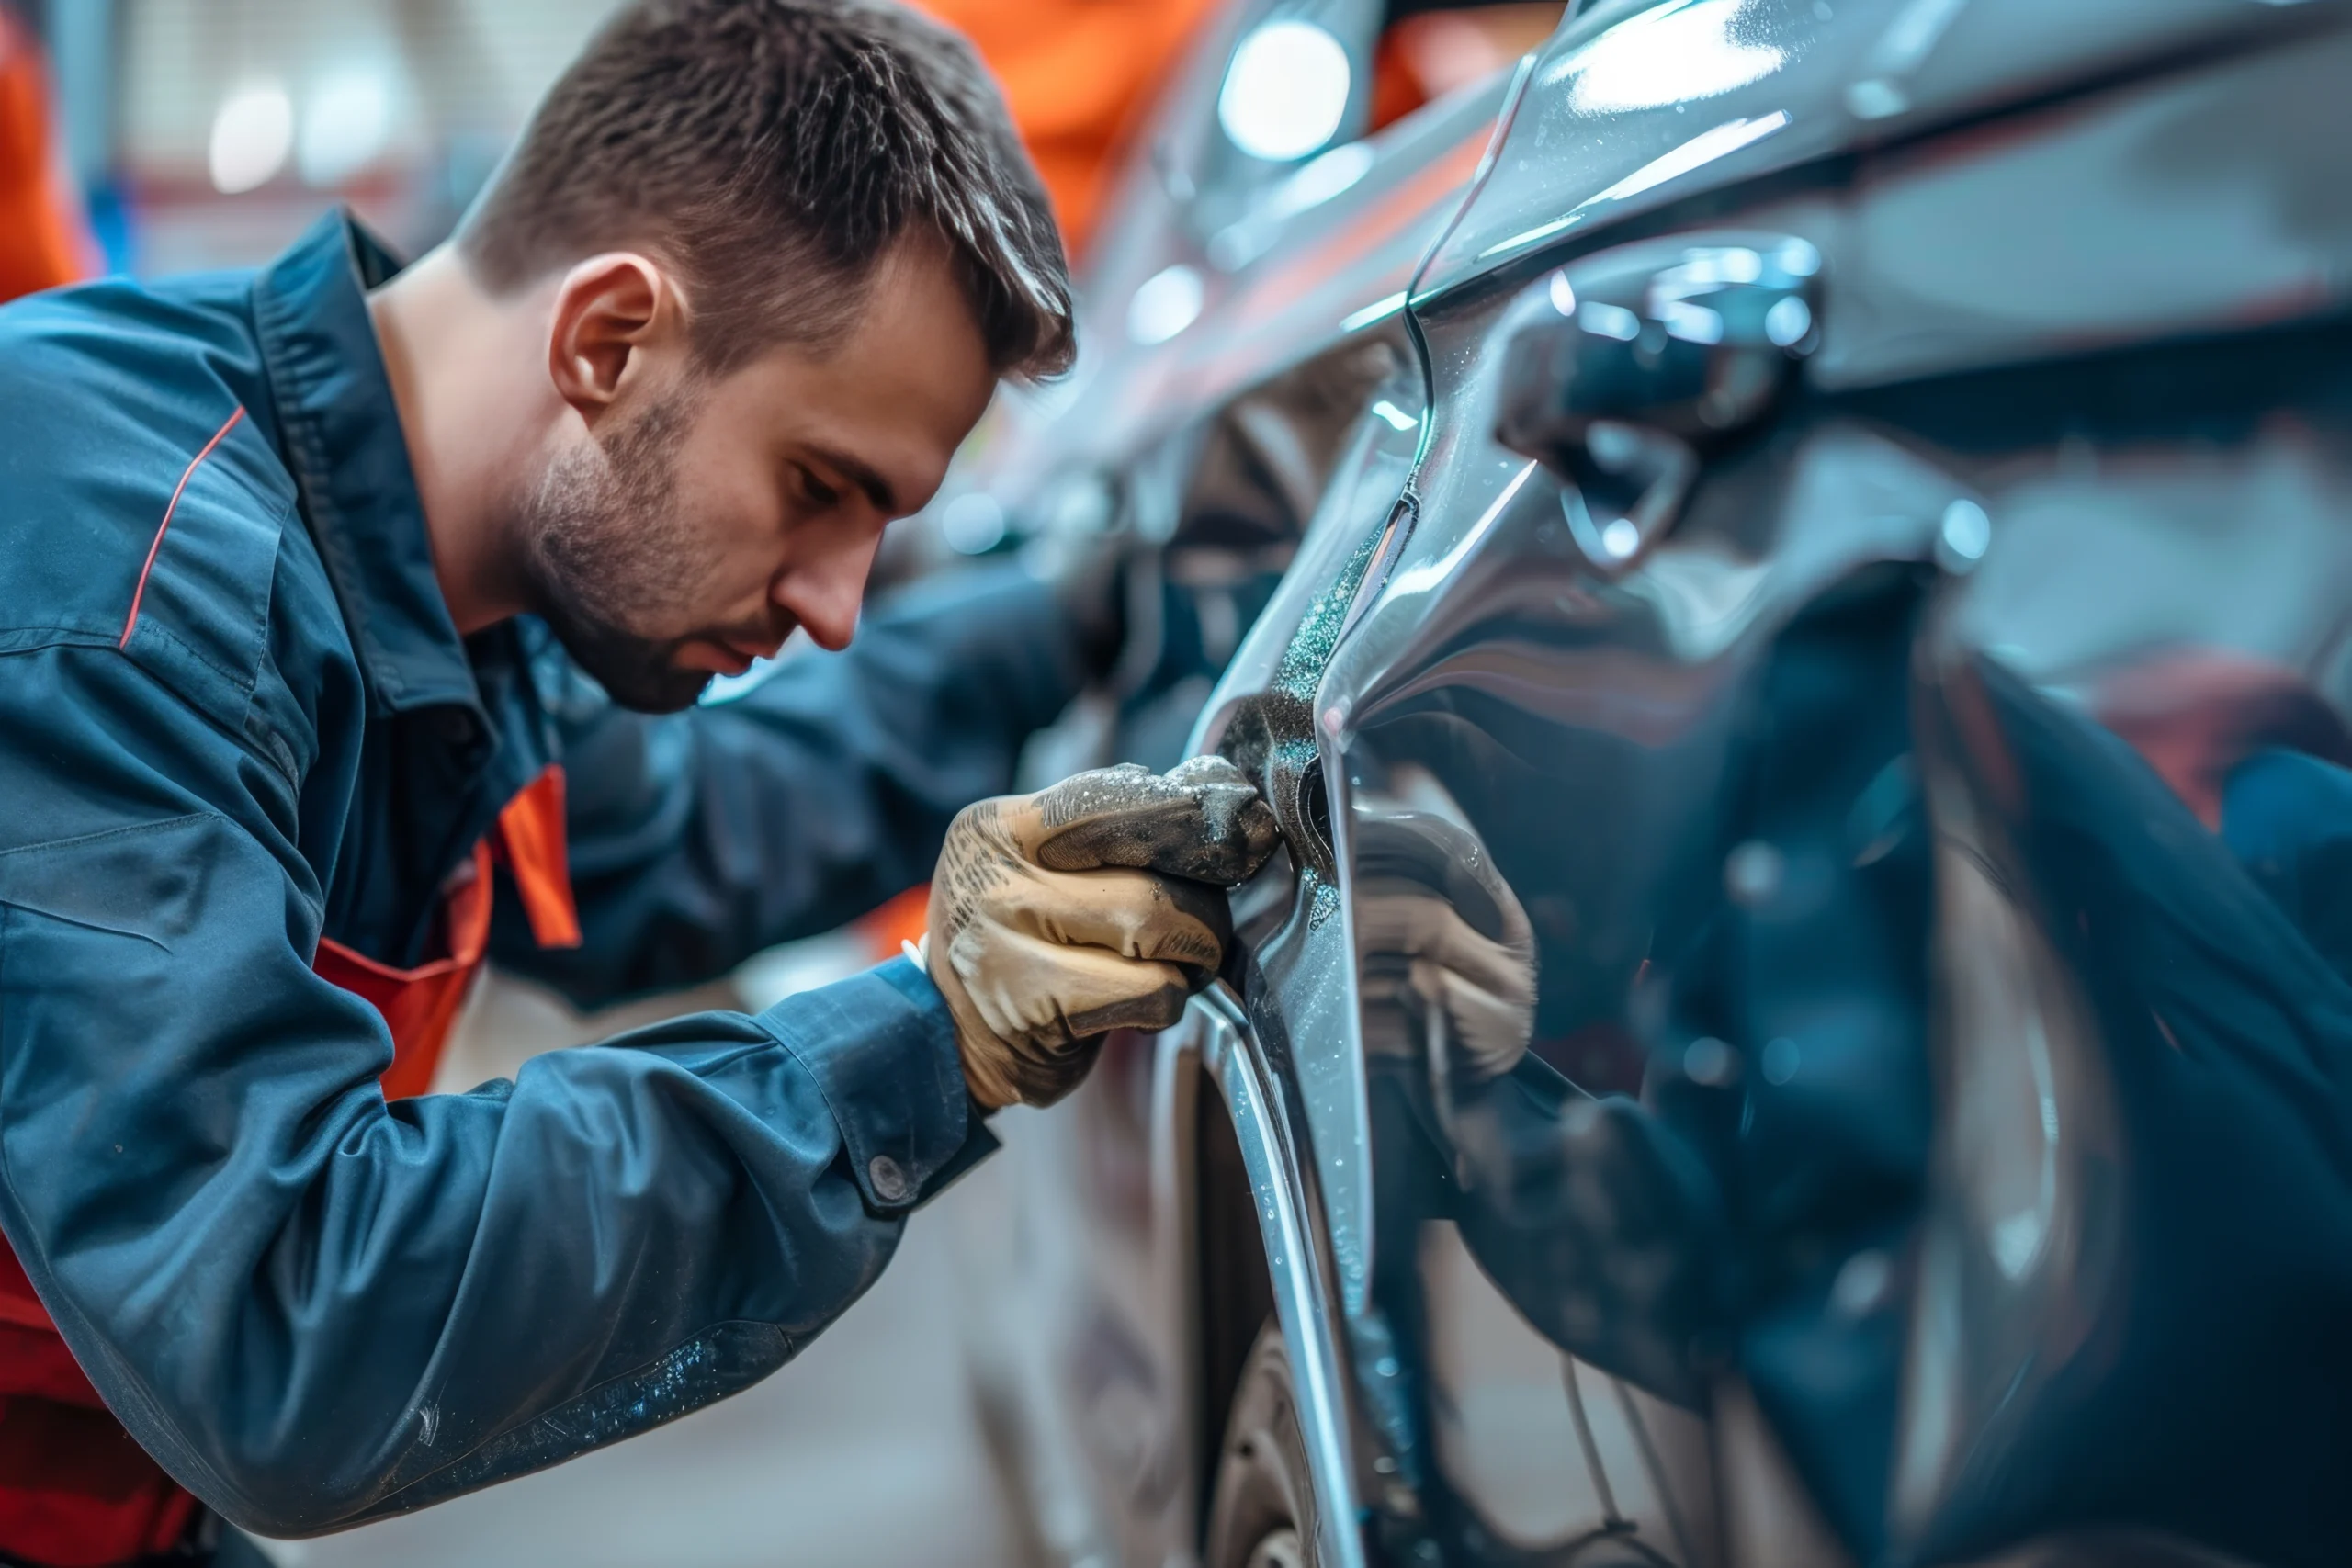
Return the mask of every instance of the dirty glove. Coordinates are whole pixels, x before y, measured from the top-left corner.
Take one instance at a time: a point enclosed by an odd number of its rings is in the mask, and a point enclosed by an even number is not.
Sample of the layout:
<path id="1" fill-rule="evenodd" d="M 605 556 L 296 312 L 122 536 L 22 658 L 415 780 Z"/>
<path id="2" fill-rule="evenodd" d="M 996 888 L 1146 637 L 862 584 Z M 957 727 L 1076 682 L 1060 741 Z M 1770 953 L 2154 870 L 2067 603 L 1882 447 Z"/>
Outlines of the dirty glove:
<path id="1" fill-rule="evenodd" d="M 1176 1021 L 1187 995 L 1208 983 L 1221 964 L 1231 923 L 1223 889 L 1248 878 L 1272 852 L 1276 835 L 1272 814 L 1239 771 L 1219 757 L 1196 758 L 1162 777 L 1133 764 L 1080 774 L 1037 795 L 985 800 L 961 812 L 949 829 L 930 896 L 926 964 L 955 1020 L 967 1087 L 980 1105 L 1051 1104 L 1082 1080 L 1104 1033 L 1118 1028 L 1164 1029 Z"/>

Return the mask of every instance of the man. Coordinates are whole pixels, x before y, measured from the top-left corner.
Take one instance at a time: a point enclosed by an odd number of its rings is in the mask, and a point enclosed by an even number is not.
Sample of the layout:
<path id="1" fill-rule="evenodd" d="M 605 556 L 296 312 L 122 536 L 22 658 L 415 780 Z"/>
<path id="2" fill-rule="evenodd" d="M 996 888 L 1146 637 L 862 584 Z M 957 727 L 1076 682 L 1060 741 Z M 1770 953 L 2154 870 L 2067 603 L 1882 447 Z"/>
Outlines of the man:
<path id="1" fill-rule="evenodd" d="M 876 615 L 847 654 L 792 663 L 752 695 L 694 706 L 711 677 L 773 653 L 797 626 L 835 651 L 855 629 L 867 567 L 886 522 L 922 505 L 1003 374 L 1049 374 L 1070 354 L 1062 254 L 1035 175 L 968 49 L 881 0 L 647 0 L 625 11 L 552 91 L 454 241 L 404 270 L 342 218 L 254 276 L 40 295 L 0 311 L 0 1221 L 21 1278 L 0 1269 L 0 1551 L 50 1564 L 105 1564 L 190 1551 L 197 1504 L 265 1534 L 322 1532 L 474 1489 L 642 1430 L 741 1389 L 785 1362 L 876 1278 L 908 1214 L 992 1145 L 979 1112 L 1019 1098 L 1042 1103 L 1083 1073 L 1093 1036 L 1120 1024 L 1164 1026 L 1221 955 L 1222 895 L 1146 866 L 1231 882 L 1263 857 L 1272 823 L 1237 774 L 1089 774 L 1042 797 L 956 808 L 1004 783 L 1025 732 L 1050 717 L 1083 678 L 1085 620 L 1028 581 L 996 580 Z M 585 1002 L 666 987 L 934 876 L 929 972 L 910 960 L 785 1003 L 761 1017 L 707 1014 L 556 1055 L 466 1096 L 413 1096 L 485 953 Z"/>

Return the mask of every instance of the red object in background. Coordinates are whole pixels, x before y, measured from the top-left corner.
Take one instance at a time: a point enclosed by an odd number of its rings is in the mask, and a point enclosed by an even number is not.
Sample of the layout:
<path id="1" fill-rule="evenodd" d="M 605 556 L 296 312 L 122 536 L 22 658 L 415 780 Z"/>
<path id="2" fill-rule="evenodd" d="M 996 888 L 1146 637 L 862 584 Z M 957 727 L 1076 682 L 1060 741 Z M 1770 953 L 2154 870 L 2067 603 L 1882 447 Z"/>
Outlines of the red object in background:
<path id="1" fill-rule="evenodd" d="M 77 1363 L 11 1249 L 0 1242 L 0 1553 L 56 1568 L 108 1568 L 172 1551 L 186 1534 L 198 1506 L 114 1417 Z M 496 863 L 504 863 L 515 883 L 536 941 L 546 946 L 577 946 L 581 936 L 568 873 L 562 770 L 550 766 L 502 809 L 494 833 L 477 845 L 470 870 L 447 893 L 442 915 L 446 956 L 413 969 L 399 970 L 323 939 L 313 963 L 318 975 L 376 1006 L 392 1034 L 395 1058 L 380 1080 L 388 1100 L 422 1094 L 428 1089 L 444 1045 L 486 954 Z"/>
<path id="2" fill-rule="evenodd" d="M 1441 6 L 1400 17 L 1383 35 L 1375 55 L 1372 113 L 1373 129 L 1376 131 L 1406 117 L 1425 104 L 1492 75 L 1543 42 L 1557 27 L 1565 11 L 1558 0 L 1519 0 L 1515 3 Z"/>
<path id="3" fill-rule="evenodd" d="M 857 921 L 856 926 L 877 962 L 899 956 L 905 944 L 919 942 L 927 929 L 928 884 L 922 884 L 894 897 Z"/>
<path id="4" fill-rule="evenodd" d="M 96 246 L 80 231 L 74 209 L 57 177 L 59 163 L 51 138 L 49 102 L 43 62 L 29 35 L 0 6 L 0 302 L 38 290 L 74 282 L 85 276 Z"/>
<path id="5" fill-rule="evenodd" d="M 1081 252 L 1099 216 L 1117 153 L 1154 98 L 1165 73 L 1181 62 L 1183 47 L 1214 0 L 912 0 L 912 5 L 969 37 L 1003 88 L 1013 118 L 1047 187 L 1069 253 Z"/>
<path id="6" fill-rule="evenodd" d="M 1070 254 L 1081 253 L 1096 225 L 1119 154 L 1216 0 L 910 0 L 912 5 L 969 37 L 1001 83 L 1014 121 L 1047 187 Z M 1385 126 L 1438 96 L 1507 65 L 1556 28 L 1564 9 L 1561 0 L 1518 0 L 1512 3 L 1450 6 L 1402 17 L 1383 39 L 1375 66 L 1374 129 Z"/>

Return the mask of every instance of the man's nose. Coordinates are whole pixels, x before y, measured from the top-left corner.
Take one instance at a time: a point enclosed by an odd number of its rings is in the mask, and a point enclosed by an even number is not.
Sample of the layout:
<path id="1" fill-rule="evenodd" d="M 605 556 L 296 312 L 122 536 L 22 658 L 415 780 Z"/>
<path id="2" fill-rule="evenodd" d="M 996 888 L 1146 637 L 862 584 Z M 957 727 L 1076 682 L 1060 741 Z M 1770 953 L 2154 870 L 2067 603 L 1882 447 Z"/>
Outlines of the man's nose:
<path id="1" fill-rule="evenodd" d="M 797 566 L 778 579 L 772 594 L 776 604 L 797 620 L 817 645 L 831 651 L 847 648 L 854 632 L 866 584 L 880 543 L 877 533 Z"/>

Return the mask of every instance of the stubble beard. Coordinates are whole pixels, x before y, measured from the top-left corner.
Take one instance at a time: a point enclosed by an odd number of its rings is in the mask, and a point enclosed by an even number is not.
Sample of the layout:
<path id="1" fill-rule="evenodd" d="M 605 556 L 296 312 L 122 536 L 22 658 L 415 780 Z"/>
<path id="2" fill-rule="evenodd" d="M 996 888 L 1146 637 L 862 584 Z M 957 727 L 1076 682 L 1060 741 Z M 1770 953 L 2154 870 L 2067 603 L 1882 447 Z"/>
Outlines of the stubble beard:
<path id="1" fill-rule="evenodd" d="M 536 608 L 574 661 L 621 706 L 644 713 L 670 713 L 694 706 L 713 678 L 707 671 L 681 668 L 675 660 L 687 637 L 648 637 L 633 628 L 651 625 L 677 625 L 690 619 L 692 585 L 707 581 L 711 561 L 699 556 L 675 502 L 678 455 L 692 410 L 692 399 L 677 392 L 655 404 L 608 440 L 564 453 L 552 461 L 525 507 L 521 524 Z"/>

